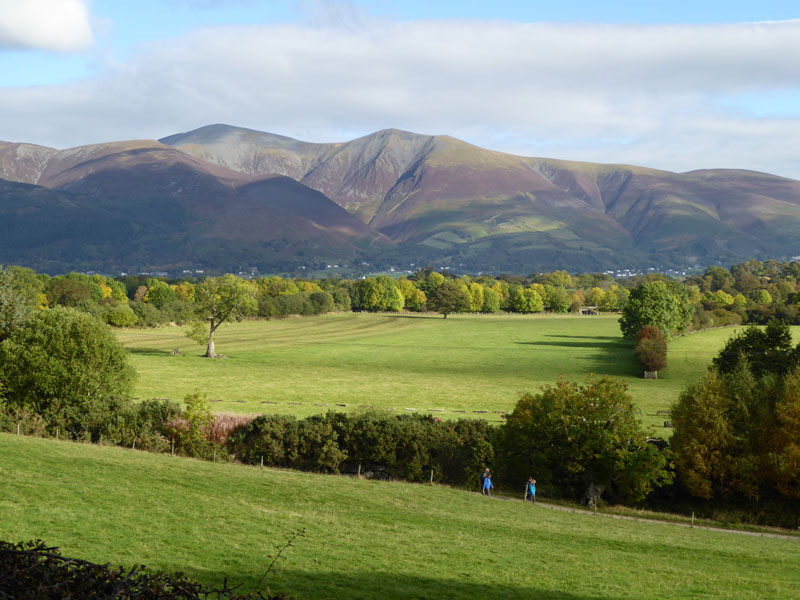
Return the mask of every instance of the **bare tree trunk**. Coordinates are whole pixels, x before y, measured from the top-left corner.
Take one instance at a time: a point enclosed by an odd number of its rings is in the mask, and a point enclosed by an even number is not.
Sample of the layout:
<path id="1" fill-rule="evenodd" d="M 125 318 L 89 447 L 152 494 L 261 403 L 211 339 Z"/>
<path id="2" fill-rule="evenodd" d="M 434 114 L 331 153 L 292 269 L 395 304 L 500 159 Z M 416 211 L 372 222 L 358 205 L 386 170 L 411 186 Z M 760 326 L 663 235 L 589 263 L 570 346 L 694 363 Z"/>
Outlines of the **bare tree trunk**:
<path id="1" fill-rule="evenodd" d="M 215 351 L 215 344 L 213 338 L 216 329 L 215 324 L 212 318 L 210 325 L 210 329 L 208 341 L 207 350 L 205 357 L 210 358 L 217 358 L 218 356 Z"/>

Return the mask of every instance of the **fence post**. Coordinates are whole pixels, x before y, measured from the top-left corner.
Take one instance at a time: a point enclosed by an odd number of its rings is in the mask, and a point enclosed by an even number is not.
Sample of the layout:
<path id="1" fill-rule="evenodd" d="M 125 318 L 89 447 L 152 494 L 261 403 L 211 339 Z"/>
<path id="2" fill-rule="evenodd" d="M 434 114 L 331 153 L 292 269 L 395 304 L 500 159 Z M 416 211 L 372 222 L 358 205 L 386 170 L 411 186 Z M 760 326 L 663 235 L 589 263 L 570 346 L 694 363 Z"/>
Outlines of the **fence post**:
<path id="1" fill-rule="evenodd" d="M 19 437 L 20 433 L 20 424 L 18 421 L 17 428 L 17 434 Z"/>
<path id="2" fill-rule="evenodd" d="M 214 449 L 213 456 L 213 461 L 215 464 L 216 460 L 216 449 Z"/>
<path id="3" fill-rule="evenodd" d="M 361 474 L 361 464 L 358 465 L 358 470 L 357 477 L 360 478 Z"/>
<path id="4" fill-rule="evenodd" d="M 59 438 L 59 431 L 57 428 L 56 433 L 56 440 L 60 439 Z"/>
<path id="5" fill-rule="evenodd" d="M 174 456 L 174 440 L 171 440 L 171 455 Z"/>
<path id="6" fill-rule="evenodd" d="M 431 469 L 430 476 L 430 480 L 431 486 L 433 483 L 433 479 L 434 473 L 433 469 Z"/>
<path id="7" fill-rule="evenodd" d="M 262 467 L 264 466 L 263 455 L 261 457 L 261 462 L 260 460 L 261 466 Z"/>
<path id="8" fill-rule="evenodd" d="M 694 522 L 695 514 L 693 510 L 691 520 L 691 526 L 693 529 L 694 525 Z"/>

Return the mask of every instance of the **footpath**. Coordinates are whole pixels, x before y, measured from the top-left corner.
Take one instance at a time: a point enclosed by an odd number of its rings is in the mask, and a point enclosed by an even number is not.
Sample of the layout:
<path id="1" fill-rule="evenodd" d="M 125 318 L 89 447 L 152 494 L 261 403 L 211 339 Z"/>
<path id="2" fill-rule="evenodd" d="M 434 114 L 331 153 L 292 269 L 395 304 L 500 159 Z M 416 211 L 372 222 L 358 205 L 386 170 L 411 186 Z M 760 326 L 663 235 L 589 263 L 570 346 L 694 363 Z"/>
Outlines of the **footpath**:
<path id="1" fill-rule="evenodd" d="M 551 510 L 608 518 L 623 520 L 662 524 L 671 526 L 718 532 L 748 536 L 781 539 L 785 539 L 800 542 L 800 535 L 796 536 L 770 532 L 733 529 L 686 523 L 657 519 L 624 515 L 619 515 L 574 508 L 543 502 L 537 500 L 535 506 Z M 490 498 L 500 500 L 521 502 L 522 500 L 505 496 L 493 496 Z"/>

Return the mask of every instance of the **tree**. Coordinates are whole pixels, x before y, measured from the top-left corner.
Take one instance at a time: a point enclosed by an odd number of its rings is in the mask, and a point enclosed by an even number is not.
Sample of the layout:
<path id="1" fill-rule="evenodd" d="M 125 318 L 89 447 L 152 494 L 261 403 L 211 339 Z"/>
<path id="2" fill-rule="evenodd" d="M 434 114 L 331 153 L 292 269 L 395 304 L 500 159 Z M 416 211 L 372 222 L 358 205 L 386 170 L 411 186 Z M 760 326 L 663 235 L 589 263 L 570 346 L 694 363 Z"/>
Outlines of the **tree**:
<path id="1" fill-rule="evenodd" d="M 497 291 L 492 288 L 488 287 L 484 289 L 484 303 L 481 309 L 481 312 L 486 313 L 496 313 L 500 311 L 500 297 Z"/>
<path id="2" fill-rule="evenodd" d="M 404 297 L 395 280 L 385 275 L 381 275 L 376 279 L 380 290 L 380 295 L 379 310 L 390 312 L 398 312 L 402 310 L 404 305 Z"/>
<path id="3" fill-rule="evenodd" d="M 47 297 L 49 305 L 76 306 L 90 302 L 92 298 L 91 290 L 88 284 L 69 277 L 56 277 L 50 283 L 50 288 Z"/>
<path id="4" fill-rule="evenodd" d="M 167 304 L 174 303 L 177 299 L 176 291 L 168 284 L 164 281 L 159 279 L 150 279 L 147 283 L 148 289 L 147 294 L 143 297 L 143 301 L 153 304 L 157 309 L 162 310 Z"/>
<path id="5" fill-rule="evenodd" d="M 31 410 L 45 418 L 53 428 L 60 427 L 77 434 L 85 432 L 92 421 L 104 418 L 115 401 L 128 395 L 132 388 L 134 373 L 127 361 L 127 356 L 106 325 L 86 314 L 70 308 L 57 307 L 31 315 L 8 339 L 0 343 L 0 379 L 4 384 L 6 402 L 16 407 Z"/>
<path id="6" fill-rule="evenodd" d="M 635 417 L 633 404 L 624 382 L 604 376 L 600 379 L 590 379 L 584 386 L 562 379 L 554 386 L 546 386 L 537 394 L 524 393 L 501 429 L 496 448 L 501 479 L 517 484 L 520 477 L 536 472 L 537 478 L 547 487 L 572 495 L 582 494 L 590 503 L 598 503 L 604 491 L 633 503 L 646 497 L 653 488 L 669 481 L 666 456 L 646 440 L 646 436 Z"/>
<path id="7" fill-rule="evenodd" d="M 404 277 L 397 281 L 398 286 L 404 298 L 404 309 L 418 312 L 422 310 L 427 300 L 425 293 L 414 285 L 415 284 Z"/>
<path id="8" fill-rule="evenodd" d="M 445 280 L 428 295 L 427 307 L 430 309 L 440 313 L 446 319 L 448 314 L 452 312 L 463 312 L 469 310 L 469 296 L 458 282 L 449 279 Z"/>
<path id="9" fill-rule="evenodd" d="M 484 305 L 484 287 L 480 284 L 472 281 L 469 285 L 470 306 L 469 308 L 470 312 L 481 312 Z"/>
<path id="10" fill-rule="evenodd" d="M 691 323 L 693 308 L 689 302 L 687 291 L 677 282 L 651 281 L 639 285 L 632 290 L 619 322 L 624 338 L 633 340 L 644 326 L 651 325 L 658 327 L 664 334 L 667 339 L 671 339 L 672 335 L 684 332 Z"/>
<path id="11" fill-rule="evenodd" d="M 545 307 L 551 312 L 566 313 L 569 309 L 571 304 L 571 300 L 570 296 L 563 287 L 560 287 L 545 285 L 545 297 L 543 298 Z"/>
<path id="12" fill-rule="evenodd" d="M 536 290 L 529 288 L 516 287 L 511 294 L 510 303 L 515 312 L 524 313 L 530 313 L 541 312 L 544 308 L 543 301 L 539 294 Z"/>
<path id="13" fill-rule="evenodd" d="M 195 291 L 195 303 L 193 307 L 194 322 L 187 332 L 187 336 L 199 343 L 207 346 L 205 357 L 212 358 L 218 357 L 215 351 L 214 334 L 220 325 L 228 321 L 236 321 L 255 313 L 257 309 L 257 303 L 255 299 L 255 290 L 249 282 L 231 274 L 227 274 L 221 277 L 210 277 L 197 284 Z"/>
<path id="14" fill-rule="evenodd" d="M 785 374 L 800 362 L 800 347 L 793 349 L 791 343 L 792 339 L 789 326 L 773 318 L 764 328 L 753 325 L 731 337 L 712 362 L 723 374 L 730 374 L 738 368 L 739 362 L 743 359 L 747 362 L 754 376 L 760 377 L 767 373 Z"/>
<path id="15" fill-rule="evenodd" d="M 603 300 L 605 293 L 600 287 L 593 287 L 585 294 L 585 301 L 586 305 L 591 306 L 599 306 Z"/>
<path id="16" fill-rule="evenodd" d="M 9 269 L 5 269 L 0 266 L 0 341 L 9 337 L 26 319 L 30 313 L 31 307 L 26 297 L 14 284 L 14 273 Z"/>

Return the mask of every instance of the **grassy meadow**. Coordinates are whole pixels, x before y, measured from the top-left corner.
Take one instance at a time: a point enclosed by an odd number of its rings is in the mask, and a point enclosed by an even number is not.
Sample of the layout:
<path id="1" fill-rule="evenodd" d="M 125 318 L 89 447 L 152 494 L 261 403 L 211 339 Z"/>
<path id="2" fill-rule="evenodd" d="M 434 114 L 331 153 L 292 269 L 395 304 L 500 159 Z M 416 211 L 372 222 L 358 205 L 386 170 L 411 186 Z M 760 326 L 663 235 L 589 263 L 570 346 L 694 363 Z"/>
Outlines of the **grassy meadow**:
<path id="1" fill-rule="evenodd" d="M 663 428 L 665 417 L 656 411 L 667 410 L 687 383 L 698 379 L 719 349 L 734 332 L 733 328 L 707 330 L 672 340 L 669 346 L 669 364 L 658 380 L 644 380 L 632 356 L 632 345 L 621 338 L 617 316 L 587 316 L 452 315 L 446 320 L 437 315 L 343 314 L 238 323 L 222 326 L 215 337 L 218 352 L 229 358 L 218 360 L 201 358 L 204 349 L 187 339 L 179 327 L 122 331 L 118 333 L 138 373 L 136 396 L 179 399 L 196 390 L 206 393 L 215 410 L 243 413 L 283 413 L 301 416 L 333 410 L 357 410 L 367 406 L 403 412 L 410 408 L 447 417 L 472 416 L 500 422 L 500 411 L 511 411 L 521 391 L 537 391 L 542 385 L 554 383 L 560 376 L 582 382 L 589 373 L 615 375 L 628 383 L 646 425 Z M 170 354 L 175 346 L 181 350 L 177 357 Z"/>
<path id="2" fill-rule="evenodd" d="M 594 600 L 628 598 L 796 598 L 800 585 L 800 541 L 685 528 L 659 523 L 610 519 L 585 513 L 566 513 L 513 500 L 492 499 L 454 488 L 366 480 L 207 462 L 121 449 L 0 434 L 0 539 L 15 541 L 39 538 L 60 548 L 65 556 L 123 565 L 146 564 L 150 569 L 179 570 L 208 583 L 221 583 L 224 576 L 253 590 L 268 565 L 268 555 L 298 527 L 306 530 L 265 583 L 274 591 L 290 591 L 293 598 L 398 598 L 455 599 L 480 598 Z"/>

